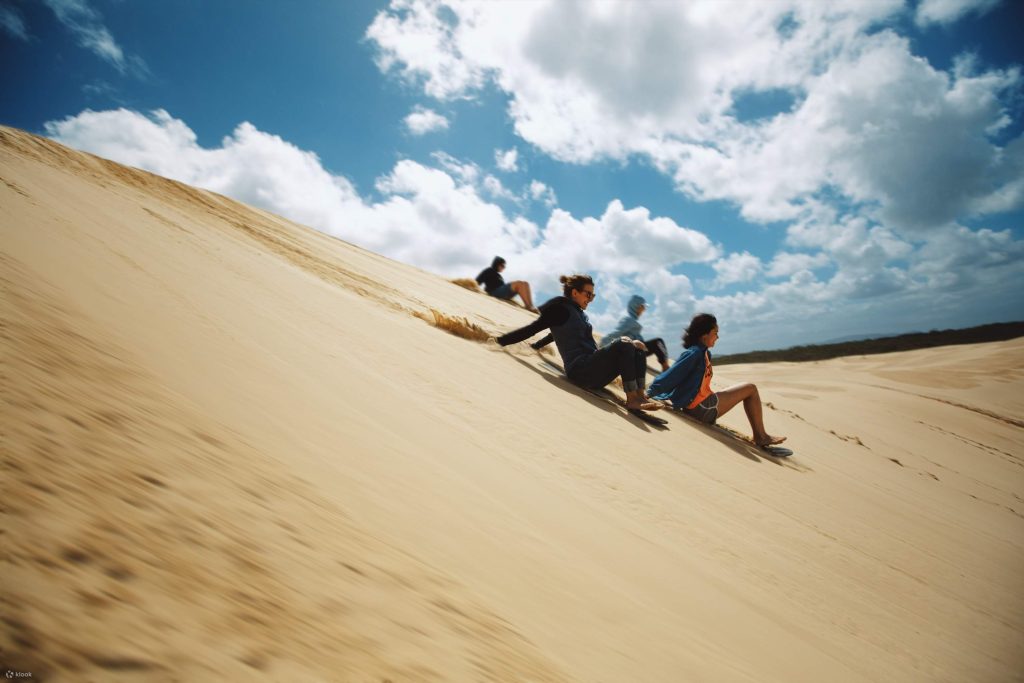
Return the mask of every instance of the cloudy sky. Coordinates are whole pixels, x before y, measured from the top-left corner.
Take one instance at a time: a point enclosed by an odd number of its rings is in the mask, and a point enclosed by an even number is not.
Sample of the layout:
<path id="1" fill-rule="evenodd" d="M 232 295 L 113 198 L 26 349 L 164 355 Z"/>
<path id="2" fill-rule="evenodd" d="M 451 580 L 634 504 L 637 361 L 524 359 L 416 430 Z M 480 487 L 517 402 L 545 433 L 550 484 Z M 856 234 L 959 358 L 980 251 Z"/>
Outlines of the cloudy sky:
<path id="1" fill-rule="evenodd" d="M 69 145 L 237 198 L 394 258 L 451 277 L 472 277 L 498 253 L 508 259 L 507 279 L 529 279 L 541 299 L 556 294 L 559 273 L 590 272 L 599 286 L 591 317 L 599 331 L 612 326 L 632 293 L 644 294 L 652 305 L 644 319 L 646 336 L 664 336 L 675 351 L 688 318 L 702 310 L 719 316 L 723 353 L 866 336 L 1024 319 L 1024 55 L 1019 38 L 1024 2 L 1006 0 L 538 1 L 252 2 L 248 1 L 0 0 L 0 122 L 54 138 Z"/>

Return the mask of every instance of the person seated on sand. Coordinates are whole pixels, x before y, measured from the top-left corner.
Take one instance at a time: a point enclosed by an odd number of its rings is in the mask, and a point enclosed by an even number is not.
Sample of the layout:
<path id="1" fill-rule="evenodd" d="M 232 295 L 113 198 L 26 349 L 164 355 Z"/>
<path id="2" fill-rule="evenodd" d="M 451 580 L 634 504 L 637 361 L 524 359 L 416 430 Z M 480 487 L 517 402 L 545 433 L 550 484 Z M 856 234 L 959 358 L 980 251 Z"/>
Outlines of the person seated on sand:
<path id="1" fill-rule="evenodd" d="M 662 339 L 658 338 L 648 340 L 644 340 L 641 334 L 642 328 L 639 318 L 647 308 L 645 299 L 639 295 L 633 295 L 627 305 L 627 315 L 620 320 L 615 329 L 603 338 L 600 343 L 601 347 L 607 346 L 618 339 L 625 338 L 631 341 L 639 341 L 645 346 L 645 356 L 655 355 L 663 372 L 669 368 L 667 349 Z"/>
<path id="2" fill-rule="evenodd" d="M 598 348 L 594 339 L 592 327 L 584 311 L 595 297 L 594 283 L 590 275 L 576 275 L 560 277 L 564 294 L 545 302 L 540 309 L 541 316 L 531 324 L 508 333 L 496 339 L 499 345 L 504 346 L 523 341 L 544 330 L 549 330 L 562 359 L 565 372 L 570 381 L 586 389 L 599 389 L 620 376 L 626 393 L 626 407 L 631 410 L 656 410 L 662 407 L 658 402 L 645 400 L 644 391 L 646 376 L 646 358 L 642 342 L 618 340 L 603 348 Z"/>
<path id="3" fill-rule="evenodd" d="M 497 256 L 493 260 L 491 266 L 481 271 L 476 278 L 477 284 L 483 284 L 485 292 L 489 295 L 504 300 L 510 300 L 519 295 L 527 309 L 533 312 L 538 310 L 533 306 L 531 289 L 529 283 L 525 281 L 516 281 L 505 283 L 501 273 L 505 268 L 506 262 L 504 258 Z"/>
<path id="4" fill-rule="evenodd" d="M 753 441 L 760 447 L 782 443 L 786 437 L 772 436 L 766 432 L 763 422 L 762 407 L 757 387 L 751 383 L 741 384 L 713 393 L 710 384 L 713 373 L 710 350 L 718 340 L 718 327 L 716 318 L 712 314 L 700 313 L 693 318 L 683 337 L 684 351 L 671 367 L 657 376 L 649 387 L 648 396 L 657 400 L 671 402 L 673 407 L 702 422 L 711 424 L 742 401 L 749 422 L 753 431 Z"/>

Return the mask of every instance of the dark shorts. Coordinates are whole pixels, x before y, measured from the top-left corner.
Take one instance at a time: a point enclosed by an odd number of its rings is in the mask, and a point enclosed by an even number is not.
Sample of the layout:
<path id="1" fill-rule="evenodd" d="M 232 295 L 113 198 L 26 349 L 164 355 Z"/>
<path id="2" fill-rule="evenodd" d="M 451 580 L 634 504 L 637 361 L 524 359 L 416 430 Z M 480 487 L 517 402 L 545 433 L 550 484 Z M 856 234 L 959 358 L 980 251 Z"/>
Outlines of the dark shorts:
<path id="1" fill-rule="evenodd" d="M 710 424 L 714 424 L 718 416 L 718 408 L 719 398 L 717 393 L 713 393 L 692 409 L 684 409 L 684 413 L 702 422 Z"/>
<path id="2" fill-rule="evenodd" d="M 505 283 L 490 292 L 489 295 L 498 298 L 507 300 L 511 299 L 515 296 L 515 292 L 512 289 L 510 284 Z"/>

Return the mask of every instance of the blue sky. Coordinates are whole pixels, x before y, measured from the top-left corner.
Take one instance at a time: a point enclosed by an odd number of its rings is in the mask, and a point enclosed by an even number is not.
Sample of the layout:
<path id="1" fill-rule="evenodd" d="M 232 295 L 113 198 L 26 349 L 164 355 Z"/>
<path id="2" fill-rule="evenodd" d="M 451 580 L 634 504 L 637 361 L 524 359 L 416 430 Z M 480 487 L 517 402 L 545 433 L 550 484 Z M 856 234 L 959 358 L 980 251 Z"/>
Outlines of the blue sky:
<path id="1" fill-rule="evenodd" d="M 1024 3 L 992 0 L 777 0 L 773 2 L 337 2 L 132 2 L 124 0 L 4 0 L 0 5 L 1 123 L 52 137 L 66 144 L 238 198 L 352 242 L 449 277 L 472 276 L 497 253 L 509 260 L 506 277 L 529 280 L 542 297 L 556 294 L 558 274 L 583 271 L 597 276 L 599 297 L 590 310 L 598 330 L 611 328 L 632 292 L 647 296 L 646 336 L 663 336 L 673 348 L 692 314 L 713 311 L 721 322 L 720 353 L 779 347 L 862 334 L 893 333 L 1024 319 L 1024 87 L 1024 55 L 1013 33 L 1024 23 Z"/>

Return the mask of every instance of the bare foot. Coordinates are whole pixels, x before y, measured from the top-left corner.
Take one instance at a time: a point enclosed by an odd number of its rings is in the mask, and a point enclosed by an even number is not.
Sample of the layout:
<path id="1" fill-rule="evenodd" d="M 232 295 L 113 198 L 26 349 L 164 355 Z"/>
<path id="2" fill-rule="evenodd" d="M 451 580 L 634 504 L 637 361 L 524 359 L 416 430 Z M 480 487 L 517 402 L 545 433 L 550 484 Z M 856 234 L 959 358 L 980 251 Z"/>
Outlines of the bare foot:
<path id="1" fill-rule="evenodd" d="M 626 404 L 627 409 L 632 410 L 656 411 L 661 409 L 664 407 L 661 403 L 654 401 L 646 401 L 638 400 L 636 401 L 627 401 Z"/>
<path id="2" fill-rule="evenodd" d="M 761 447 L 780 444 L 785 441 L 787 437 L 781 436 L 774 436 L 765 434 L 764 437 L 754 440 L 757 446 Z"/>

